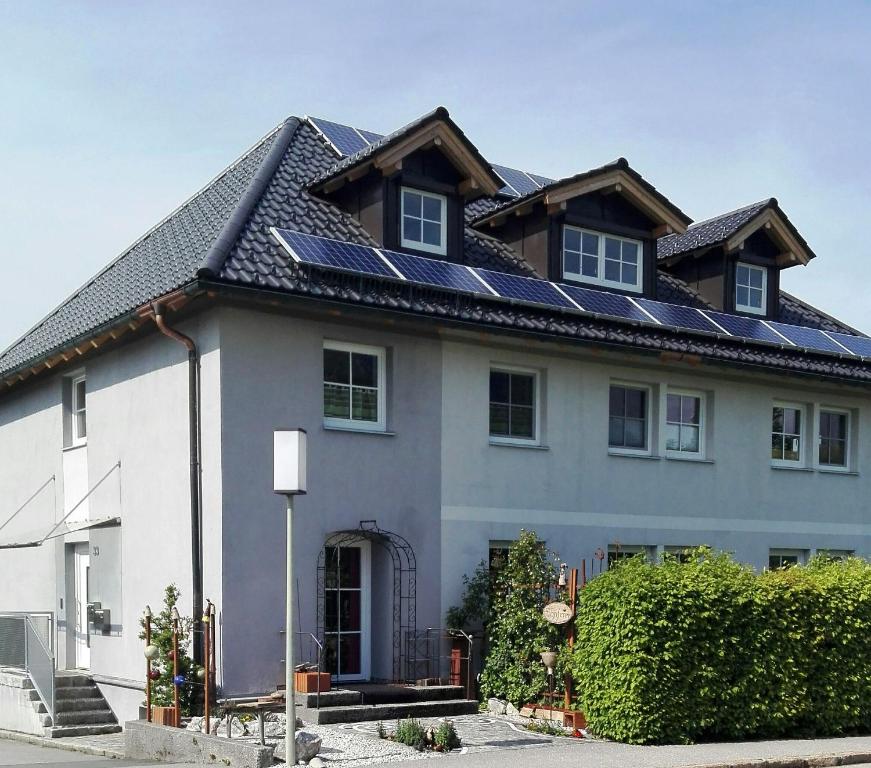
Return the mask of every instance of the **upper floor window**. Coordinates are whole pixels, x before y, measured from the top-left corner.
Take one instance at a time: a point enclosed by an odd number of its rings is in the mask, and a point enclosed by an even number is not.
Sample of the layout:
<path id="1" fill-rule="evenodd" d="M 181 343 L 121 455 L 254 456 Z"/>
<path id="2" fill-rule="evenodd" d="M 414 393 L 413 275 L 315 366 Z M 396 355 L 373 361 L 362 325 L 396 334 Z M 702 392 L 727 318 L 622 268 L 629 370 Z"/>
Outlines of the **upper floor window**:
<path id="1" fill-rule="evenodd" d="M 820 410 L 819 433 L 818 462 L 821 467 L 846 469 L 848 463 L 848 444 L 849 416 L 847 412 L 842 411 Z"/>
<path id="2" fill-rule="evenodd" d="M 86 377 L 83 375 L 74 377 L 71 381 L 71 443 L 73 446 L 85 444 L 87 436 L 86 403 Z"/>
<path id="3" fill-rule="evenodd" d="M 675 392 L 668 392 L 666 398 L 666 453 L 681 457 L 700 457 L 703 453 L 703 397 L 699 394 Z"/>
<path id="4" fill-rule="evenodd" d="M 642 244 L 638 241 L 595 232 L 566 225 L 563 229 L 563 246 L 562 253 L 564 278 L 636 291 L 642 291 Z"/>
<path id="5" fill-rule="evenodd" d="M 609 446 L 611 450 L 634 452 L 646 452 L 648 448 L 648 409 L 649 393 L 646 388 L 617 385 L 612 385 L 610 389 L 609 402 Z"/>
<path id="6" fill-rule="evenodd" d="M 323 353 L 324 422 L 326 426 L 381 430 L 386 429 L 385 398 L 385 349 L 338 342 L 325 342 Z"/>
<path id="7" fill-rule="evenodd" d="M 772 463 L 781 466 L 791 466 L 800 465 L 804 459 L 803 442 L 803 408 L 797 405 L 781 404 L 773 406 L 772 417 Z"/>
<path id="8" fill-rule="evenodd" d="M 735 308 L 739 311 L 766 315 L 767 270 L 762 267 L 739 262 L 736 269 Z"/>
<path id="9" fill-rule="evenodd" d="M 489 427 L 490 437 L 498 441 L 513 442 L 534 442 L 537 438 L 537 375 L 533 372 L 492 369 L 490 373 L 490 400 Z"/>
<path id="10" fill-rule="evenodd" d="M 401 191 L 401 243 L 403 247 L 444 255 L 447 251 L 446 220 L 447 199 L 445 196 L 404 187 Z"/>

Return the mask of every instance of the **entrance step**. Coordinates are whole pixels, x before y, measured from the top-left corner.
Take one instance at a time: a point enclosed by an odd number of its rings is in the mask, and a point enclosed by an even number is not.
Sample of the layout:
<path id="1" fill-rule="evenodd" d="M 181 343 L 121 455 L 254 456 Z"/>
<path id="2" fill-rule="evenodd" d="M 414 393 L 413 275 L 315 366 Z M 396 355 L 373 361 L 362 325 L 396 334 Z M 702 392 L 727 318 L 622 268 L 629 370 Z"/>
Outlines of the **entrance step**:
<path id="1" fill-rule="evenodd" d="M 363 704 L 328 706 L 323 705 L 324 694 L 322 694 L 321 709 L 302 707 L 298 710 L 298 714 L 304 721 L 316 724 L 330 724 L 363 721 L 387 721 L 410 717 L 423 718 L 456 716 L 477 713 L 479 705 L 476 700 L 454 699 L 384 703 L 380 704 Z"/>
<path id="2" fill-rule="evenodd" d="M 45 726 L 44 735 L 50 738 L 118 733 L 121 729 L 111 709 L 97 686 L 89 674 L 76 671 L 56 673 L 55 682 L 55 715 L 53 723 L 43 707 L 40 715 Z"/>
<path id="3" fill-rule="evenodd" d="M 114 724 L 70 725 L 66 726 L 58 726 L 46 729 L 45 736 L 49 738 L 58 738 L 78 736 L 87 736 L 116 733 L 121 732 L 121 727 L 116 723 Z"/>

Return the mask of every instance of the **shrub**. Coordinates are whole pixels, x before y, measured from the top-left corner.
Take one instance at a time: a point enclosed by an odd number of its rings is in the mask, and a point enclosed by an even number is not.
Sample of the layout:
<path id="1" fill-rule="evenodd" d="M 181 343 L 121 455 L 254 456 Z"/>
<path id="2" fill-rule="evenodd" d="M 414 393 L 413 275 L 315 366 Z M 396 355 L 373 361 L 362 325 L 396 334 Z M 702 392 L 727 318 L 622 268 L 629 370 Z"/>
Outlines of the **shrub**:
<path id="1" fill-rule="evenodd" d="M 487 627 L 489 649 L 481 676 L 480 692 L 484 699 L 495 697 L 508 700 L 518 706 L 526 702 L 536 700 L 547 687 L 546 671 L 540 660 L 540 651 L 558 647 L 563 641 L 564 632 L 544 619 L 541 611 L 550 598 L 552 587 L 556 580 L 555 558 L 549 554 L 533 532 L 522 531 L 519 540 L 510 547 L 507 563 L 496 579 L 491 611 L 491 620 Z M 561 680 L 558 670 L 556 679 Z"/>
<path id="2" fill-rule="evenodd" d="M 394 738 L 398 742 L 421 750 L 425 747 L 426 739 L 426 731 L 419 721 L 413 718 L 407 718 L 397 722 L 397 727 Z"/>
<path id="3" fill-rule="evenodd" d="M 434 742 L 436 746 L 441 748 L 446 751 L 458 749 L 462 746 L 461 741 L 451 721 L 442 721 L 435 731 L 434 736 Z"/>
<path id="4" fill-rule="evenodd" d="M 869 730 L 871 720 L 871 565 L 855 558 L 845 562 L 814 560 L 810 565 L 757 574 L 723 554 L 698 549 L 686 564 L 668 556 L 658 566 L 633 557 L 590 582 L 581 593 L 576 623 L 576 643 L 568 663 L 591 731 L 603 736 L 632 743 L 687 743 L 698 740 L 788 736 L 832 736 Z"/>
<path id="5" fill-rule="evenodd" d="M 491 578 L 490 572 L 486 562 L 481 560 L 471 577 L 464 573 L 463 579 L 464 589 L 460 606 L 451 606 L 446 613 L 446 627 L 450 629 L 469 630 L 474 625 L 487 625 L 489 621 Z"/>

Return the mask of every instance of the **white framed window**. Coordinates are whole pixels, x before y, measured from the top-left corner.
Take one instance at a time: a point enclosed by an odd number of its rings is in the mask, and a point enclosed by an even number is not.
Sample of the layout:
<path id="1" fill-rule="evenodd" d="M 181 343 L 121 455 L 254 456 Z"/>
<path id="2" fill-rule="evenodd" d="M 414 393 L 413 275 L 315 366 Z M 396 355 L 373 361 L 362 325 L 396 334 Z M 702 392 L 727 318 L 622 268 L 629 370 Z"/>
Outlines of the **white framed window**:
<path id="1" fill-rule="evenodd" d="M 705 398 L 703 393 L 674 390 L 669 390 L 666 395 L 665 432 L 666 454 L 674 457 L 699 458 L 704 457 L 704 420 Z"/>
<path id="2" fill-rule="evenodd" d="M 365 430 L 386 430 L 386 383 L 385 368 L 386 352 L 384 348 L 332 341 L 325 341 L 323 351 L 324 426 Z"/>
<path id="3" fill-rule="evenodd" d="M 620 561 L 632 558 L 640 554 L 644 555 L 647 560 L 651 558 L 653 548 L 645 545 L 627 545 L 619 543 L 608 544 L 607 559 L 607 564 L 609 569 L 614 564 Z"/>
<path id="4" fill-rule="evenodd" d="M 848 470 L 850 463 L 850 416 L 849 411 L 821 407 L 819 417 L 817 459 L 819 467 L 827 469 Z"/>
<path id="5" fill-rule="evenodd" d="M 692 553 L 697 549 L 699 545 L 693 546 L 667 545 L 664 548 L 664 552 L 672 556 L 681 563 L 688 563 L 692 561 Z"/>
<path id="6" fill-rule="evenodd" d="M 854 550 L 838 549 L 816 549 L 815 555 L 829 560 L 842 561 L 854 556 L 855 554 Z"/>
<path id="7" fill-rule="evenodd" d="M 70 402 L 71 426 L 71 445 L 76 446 L 85 444 L 87 440 L 86 394 L 86 375 L 79 375 L 71 379 L 71 398 Z"/>
<path id="8" fill-rule="evenodd" d="M 800 549 L 789 549 L 773 548 L 769 550 L 769 557 L 768 568 L 772 570 L 789 567 L 805 563 L 807 558 L 807 551 Z"/>
<path id="9" fill-rule="evenodd" d="M 737 311 L 763 315 L 767 313 L 767 282 L 768 272 L 766 268 L 741 262 L 737 262 L 736 269 L 735 305 Z"/>
<path id="10" fill-rule="evenodd" d="M 649 418 L 650 408 L 650 388 L 645 386 L 617 383 L 612 383 L 609 392 L 609 451 L 613 452 L 635 454 L 645 454 L 649 452 L 650 440 Z"/>
<path id="11" fill-rule="evenodd" d="M 496 442 L 526 444 L 537 444 L 539 437 L 539 376 L 537 371 L 527 369 L 506 367 L 494 367 L 490 370 L 489 393 L 489 433 L 491 441 Z"/>
<path id="12" fill-rule="evenodd" d="M 642 291 L 643 263 L 643 244 L 639 241 L 565 225 L 563 229 L 563 244 L 562 248 L 563 274 L 565 278 L 594 284 L 621 288 L 638 292 Z"/>
<path id="13" fill-rule="evenodd" d="M 401 190 L 401 246 L 445 256 L 447 249 L 447 200 L 446 196 L 404 187 Z"/>
<path id="14" fill-rule="evenodd" d="M 787 466 L 791 467 L 800 466 L 804 463 L 804 432 L 805 410 L 803 405 L 788 403 L 775 403 L 772 410 L 771 445 L 771 457 L 773 466 Z"/>

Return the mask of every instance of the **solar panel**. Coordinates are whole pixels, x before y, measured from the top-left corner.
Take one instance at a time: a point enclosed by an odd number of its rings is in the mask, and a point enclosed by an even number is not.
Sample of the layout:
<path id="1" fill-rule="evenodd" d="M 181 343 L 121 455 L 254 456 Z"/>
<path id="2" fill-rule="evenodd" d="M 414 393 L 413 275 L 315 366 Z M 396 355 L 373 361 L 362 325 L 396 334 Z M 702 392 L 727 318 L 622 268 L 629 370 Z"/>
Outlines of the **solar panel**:
<path id="1" fill-rule="evenodd" d="M 503 180 L 521 196 L 524 196 L 539 189 L 539 185 L 525 173 L 521 171 L 498 165 L 493 165 L 492 168 Z M 510 189 L 506 194 L 511 194 Z"/>
<path id="2" fill-rule="evenodd" d="M 871 338 L 863 336 L 857 336 L 835 332 L 828 332 L 828 334 L 846 347 L 854 354 L 864 357 L 871 357 Z"/>
<path id="3" fill-rule="evenodd" d="M 651 319 L 636 306 L 624 295 L 594 290 L 564 283 L 559 283 L 560 288 L 576 302 L 583 309 L 592 313 L 607 315 L 642 322 L 652 323 Z"/>
<path id="4" fill-rule="evenodd" d="M 784 345 L 785 341 L 758 319 L 743 316 L 731 315 L 709 310 L 704 310 L 705 315 L 712 319 L 730 334 L 737 337 L 741 337 Z"/>
<path id="5" fill-rule="evenodd" d="M 646 310 L 664 325 L 695 329 L 701 331 L 721 333 L 720 329 L 715 326 L 709 319 L 705 317 L 697 310 L 691 307 L 681 305 L 669 304 L 641 298 L 635 300 Z"/>
<path id="6" fill-rule="evenodd" d="M 385 258 L 392 263 L 407 280 L 419 283 L 456 290 L 475 293 L 487 293 L 486 288 L 465 266 L 438 260 L 415 256 L 393 251 L 381 250 Z"/>
<path id="7" fill-rule="evenodd" d="M 550 281 L 513 275 L 476 268 L 474 271 L 484 279 L 501 297 L 550 306 L 575 309 L 576 307 L 559 292 Z"/>
<path id="8" fill-rule="evenodd" d="M 319 118 L 310 118 L 311 122 L 319 129 L 340 152 L 345 155 L 351 155 L 367 146 L 369 142 L 358 134 L 352 127 Z"/>
<path id="9" fill-rule="evenodd" d="M 531 173 L 527 173 L 535 182 L 541 186 L 546 186 L 553 183 L 554 180 L 537 174 Z"/>
<path id="10" fill-rule="evenodd" d="M 382 135 L 369 131 L 361 129 L 357 129 L 358 133 L 360 133 L 363 137 L 367 141 L 371 144 L 380 141 L 383 137 Z"/>
<path id="11" fill-rule="evenodd" d="M 346 271 L 396 278 L 397 276 L 371 247 L 358 245 L 305 234 L 299 232 L 274 228 L 272 231 L 292 256 L 297 260 L 303 263 Z"/>
<path id="12" fill-rule="evenodd" d="M 777 330 L 797 346 L 812 349 L 844 354 L 844 349 L 839 346 L 818 329 L 792 325 L 788 325 L 775 322 L 770 322 L 771 327 Z"/>

